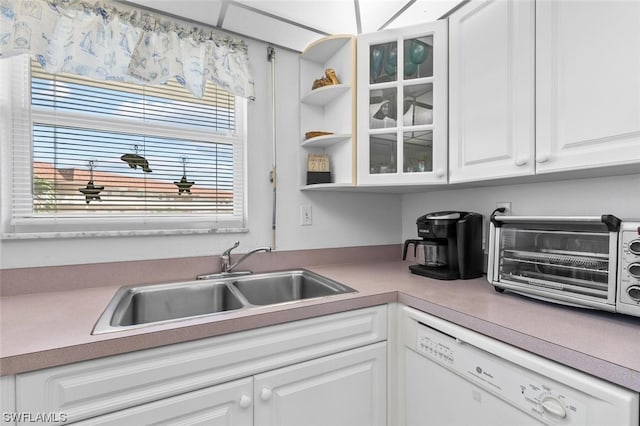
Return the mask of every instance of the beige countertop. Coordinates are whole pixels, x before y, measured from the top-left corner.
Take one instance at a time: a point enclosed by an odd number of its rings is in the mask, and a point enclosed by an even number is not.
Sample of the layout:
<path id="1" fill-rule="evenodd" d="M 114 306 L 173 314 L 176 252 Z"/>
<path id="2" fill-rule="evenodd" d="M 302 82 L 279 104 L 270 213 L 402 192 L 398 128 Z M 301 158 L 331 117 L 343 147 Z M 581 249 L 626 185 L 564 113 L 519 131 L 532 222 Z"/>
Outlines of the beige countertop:
<path id="1" fill-rule="evenodd" d="M 410 274 L 408 269 L 409 262 L 385 262 L 318 266 L 306 268 L 353 287 L 359 293 L 226 313 L 138 329 L 91 336 L 94 324 L 120 286 L 106 286 L 67 291 L 27 294 L 0 298 L 0 373 L 7 375 L 143 349 L 234 332 L 337 312 L 393 302 L 399 302 L 617 384 L 640 392 L 640 318 L 551 304 L 511 294 L 495 292 L 485 279 L 441 281 Z"/>

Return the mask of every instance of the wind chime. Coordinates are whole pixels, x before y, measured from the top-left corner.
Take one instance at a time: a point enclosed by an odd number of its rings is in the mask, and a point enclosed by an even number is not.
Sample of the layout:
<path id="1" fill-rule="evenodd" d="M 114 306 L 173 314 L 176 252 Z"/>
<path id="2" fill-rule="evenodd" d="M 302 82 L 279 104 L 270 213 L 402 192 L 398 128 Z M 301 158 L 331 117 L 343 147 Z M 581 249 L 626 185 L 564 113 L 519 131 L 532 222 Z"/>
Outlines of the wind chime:
<path id="1" fill-rule="evenodd" d="M 138 154 L 139 149 L 138 145 L 133 145 L 134 151 L 136 153 L 131 153 L 125 154 L 120 157 L 122 161 L 126 162 L 130 168 L 137 169 L 139 166 L 144 172 L 148 173 L 152 172 L 152 171 L 146 158 Z"/>
<path id="2" fill-rule="evenodd" d="M 103 189 L 104 191 L 104 186 L 99 185 L 95 185 L 93 181 L 93 171 L 96 164 L 95 160 L 88 161 L 90 174 L 90 179 L 86 186 L 78 189 L 85 196 L 86 204 L 89 204 L 92 200 L 96 200 L 101 201 L 99 194 Z"/>
<path id="3" fill-rule="evenodd" d="M 182 195 L 183 192 L 191 195 L 191 191 L 190 187 L 196 183 L 193 181 L 188 181 L 186 174 L 186 168 L 187 158 L 182 156 L 183 170 L 183 175 L 180 181 L 174 181 L 174 183 L 178 188 L 178 195 Z"/>

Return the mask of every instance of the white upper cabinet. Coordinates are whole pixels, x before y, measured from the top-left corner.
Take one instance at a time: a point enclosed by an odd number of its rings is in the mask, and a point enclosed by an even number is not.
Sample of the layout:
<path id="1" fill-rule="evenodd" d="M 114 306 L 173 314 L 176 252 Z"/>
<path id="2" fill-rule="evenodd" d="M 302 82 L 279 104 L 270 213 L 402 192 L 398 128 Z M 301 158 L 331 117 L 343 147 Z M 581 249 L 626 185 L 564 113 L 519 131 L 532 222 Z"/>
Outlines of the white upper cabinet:
<path id="1" fill-rule="evenodd" d="M 488 0 L 469 3 L 450 17 L 450 42 L 449 69 L 450 75 L 449 114 L 449 179 L 450 183 L 474 181 L 496 178 L 530 175 L 535 173 L 534 92 L 534 46 L 535 4 L 533 0 L 511 1 Z"/>
<path id="2" fill-rule="evenodd" d="M 357 165 L 359 186 L 374 185 L 384 186 L 447 183 L 447 93 L 448 89 L 447 44 L 447 22 L 443 20 L 431 23 L 358 36 L 357 61 L 357 112 L 358 120 Z"/>
<path id="3" fill-rule="evenodd" d="M 536 13 L 536 169 L 539 173 L 636 163 L 640 162 L 640 0 L 627 1 L 538 1 Z"/>
<path id="4" fill-rule="evenodd" d="M 640 0 L 573 0 L 569 1 L 533 0 L 475 0 L 464 5 L 446 20 L 362 35 L 349 41 L 358 45 L 355 61 L 348 46 L 342 53 L 320 54 L 336 43 L 333 39 L 312 45 L 301 59 L 303 131 L 328 129 L 334 134 L 312 139 L 302 144 L 303 164 L 308 153 L 329 153 L 333 181 L 328 187 L 397 187 L 473 182 L 576 170 L 630 170 L 640 164 Z M 328 67 L 343 67 L 344 83 L 307 93 L 304 89 Z"/>

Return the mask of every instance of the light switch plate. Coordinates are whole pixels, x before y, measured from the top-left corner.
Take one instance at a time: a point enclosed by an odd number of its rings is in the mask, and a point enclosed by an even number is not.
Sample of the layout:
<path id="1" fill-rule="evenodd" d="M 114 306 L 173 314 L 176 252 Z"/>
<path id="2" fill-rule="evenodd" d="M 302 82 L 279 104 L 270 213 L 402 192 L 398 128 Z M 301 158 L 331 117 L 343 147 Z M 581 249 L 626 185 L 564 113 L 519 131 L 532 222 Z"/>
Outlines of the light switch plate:
<path id="1" fill-rule="evenodd" d="M 307 204 L 301 204 L 300 207 L 300 225 L 304 226 L 308 226 L 312 225 L 312 209 L 311 205 Z"/>

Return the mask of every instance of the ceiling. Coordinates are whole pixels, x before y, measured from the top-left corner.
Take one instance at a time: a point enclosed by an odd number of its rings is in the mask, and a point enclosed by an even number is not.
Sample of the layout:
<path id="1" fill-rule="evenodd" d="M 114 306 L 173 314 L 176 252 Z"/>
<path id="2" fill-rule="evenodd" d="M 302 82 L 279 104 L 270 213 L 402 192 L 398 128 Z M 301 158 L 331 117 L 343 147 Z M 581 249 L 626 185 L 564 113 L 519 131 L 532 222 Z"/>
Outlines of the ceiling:
<path id="1" fill-rule="evenodd" d="M 444 16 L 467 0 L 180 0 L 129 0 L 128 3 L 163 12 L 189 20 L 214 26 L 218 28 L 300 52 L 310 43 L 326 35 L 339 34 L 360 34 L 434 21 Z"/>

